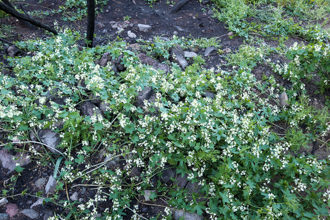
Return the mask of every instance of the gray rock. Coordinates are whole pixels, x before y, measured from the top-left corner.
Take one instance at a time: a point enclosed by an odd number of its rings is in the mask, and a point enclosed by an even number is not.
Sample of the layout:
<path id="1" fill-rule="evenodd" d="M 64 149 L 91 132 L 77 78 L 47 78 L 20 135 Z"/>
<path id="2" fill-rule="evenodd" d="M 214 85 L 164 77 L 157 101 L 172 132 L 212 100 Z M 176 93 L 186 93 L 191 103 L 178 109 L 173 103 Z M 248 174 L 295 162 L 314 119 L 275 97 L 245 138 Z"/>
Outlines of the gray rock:
<path id="1" fill-rule="evenodd" d="M 201 219 L 203 218 L 198 215 L 193 213 L 189 213 L 182 210 L 175 210 L 174 213 L 174 220 L 184 219 L 185 220 L 203 220 Z"/>
<path id="2" fill-rule="evenodd" d="M 205 91 L 204 95 L 202 96 L 207 97 L 213 99 L 215 98 L 215 94 L 209 91 Z"/>
<path id="3" fill-rule="evenodd" d="M 129 38 L 133 38 L 133 39 L 137 37 L 136 34 L 130 31 L 128 31 L 127 34 Z"/>
<path id="4" fill-rule="evenodd" d="M 231 49 L 230 48 L 226 48 L 222 50 L 224 51 L 222 52 L 227 53 L 231 53 Z"/>
<path id="5" fill-rule="evenodd" d="M 184 32 L 185 31 L 182 27 L 178 26 L 175 26 L 175 28 L 179 31 Z"/>
<path id="6" fill-rule="evenodd" d="M 21 213 L 31 219 L 35 219 L 39 217 L 39 213 L 32 209 L 23 209 L 21 212 Z"/>
<path id="7" fill-rule="evenodd" d="M 57 133 L 48 129 L 38 130 L 38 135 L 42 143 L 46 144 L 50 151 L 54 153 L 58 153 L 58 150 L 56 149 L 57 145 L 61 142 L 61 139 Z"/>
<path id="8" fill-rule="evenodd" d="M 175 169 L 171 168 L 167 169 L 165 169 L 162 174 L 161 179 L 164 183 L 168 183 L 170 182 L 172 178 L 174 178 L 176 174 Z"/>
<path id="9" fill-rule="evenodd" d="M 6 212 L 9 216 L 11 218 L 17 215 L 19 211 L 19 210 L 16 204 L 10 203 L 6 205 Z"/>
<path id="10" fill-rule="evenodd" d="M 144 24 L 138 24 L 139 31 L 144 32 L 149 32 L 147 31 L 151 30 L 152 26 Z"/>
<path id="11" fill-rule="evenodd" d="M 201 187 L 197 184 L 199 183 L 195 183 L 189 182 L 188 183 L 185 188 L 189 193 L 195 193 L 199 194 L 200 192 Z"/>
<path id="12" fill-rule="evenodd" d="M 192 58 L 197 56 L 198 55 L 194 52 L 186 51 L 184 51 L 184 56 L 187 58 Z"/>
<path id="13" fill-rule="evenodd" d="M 41 198 L 37 198 L 39 199 L 31 205 L 30 208 L 32 209 L 34 207 L 41 205 L 43 205 L 43 200 L 45 199 Z"/>
<path id="14" fill-rule="evenodd" d="M 46 178 L 40 178 L 35 182 L 35 186 L 39 189 L 45 188 L 44 187 L 46 183 Z"/>
<path id="15" fill-rule="evenodd" d="M 93 116 L 94 114 L 98 115 L 96 114 L 101 114 L 101 111 L 100 110 L 96 105 L 89 101 L 88 101 L 84 102 L 84 103 L 80 105 L 80 109 L 82 114 L 88 116 Z"/>
<path id="16" fill-rule="evenodd" d="M 101 102 L 100 105 L 99 109 L 100 109 L 103 114 L 104 114 L 110 110 L 110 105 L 109 104 L 105 102 Z"/>
<path id="17" fill-rule="evenodd" d="M 78 194 L 79 193 L 75 192 L 70 196 L 70 199 L 73 201 L 77 201 L 78 199 Z"/>
<path id="18" fill-rule="evenodd" d="M 0 220 L 9 220 L 9 218 L 8 214 L 4 213 L 0 213 Z"/>
<path id="19" fill-rule="evenodd" d="M 0 207 L 6 205 L 8 202 L 9 201 L 5 198 L 2 198 L 0 201 Z"/>
<path id="20" fill-rule="evenodd" d="M 144 197 L 145 201 L 150 201 L 150 197 L 152 193 L 155 193 L 155 190 L 144 190 Z"/>
<path id="21" fill-rule="evenodd" d="M 133 167 L 129 174 L 130 177 L 139 177 L 141 174 L 141 172 L 139 168 L 137 167 Z"/>
<path id="22" fill-rule="evenodd" d="M 186 173 L 184 176 L 180 175 L 179 174 L 176 178 L 176 184 L 181 188 L 185 188 L 186 185 L 188 181 Z"/>
<path id="23" fill-rule="evenodd" d="M 283 106 L 287 106 L 288 104 L 288 97 L 286 93 L 287 92 L 282 92 L 280 95 L 279 100 L 280 98 L 280 104 L 283 108 Z"/>
<path id="24" fill-rule="evenodd" d="M 50 210 L 44 210 L 43 213 L 44 213 L 43 220 L 47 220 L 51 217 L 53 216 L 53 212 Z"/>
<path id="25" fill-rule="evenodd" d="M 2 167 L 9 170 L 8 173 L 8 174 L 14 171 L 17 163 L 21 166 L 23 166 L 29 164 L 31 161 L 28 156 L 27 154 L 19 154 L 15 155 L 15 156 L 8 153 L 7 150 L 3 149 L 4 150 L 0 150 L 0 161 L 2 165 Z"/>
<path id="26" fill-rule="evenodd" d="M 104 53 L 101 58 L 100 62 L 100 66 L 105 67 L 106 66 L 108 61 L 110 53 L 108 52 L 106 53 Z"/>
<path id="27" fill-rule="evenodd" d="M 15 57 L 19 52 L 19 50 L 16 46 L 12 45 L 13 46 L 9 46 L 7 49 L 7 54 L 11 57 Z"/>
<path id="28" fill-rule="evenodd" d="M 104 162 L 106 162 L 107 169 L 108 168 L 114 170 L 120 166 L 120 159 L 119 157 L 113 158 L 111 158 L 115 156 L 111 154 L 107 156 L 104 160 Z"/>
<path id="29" fill-rule="evenodd" d="M 142 64 L 149 65 L 156 69 L 158 69 L 162 70 L 166 73 L 170 72 L 169 71 L 169 69 L 168 65 L 161 63 L 160 63 L 154 59 L 150 57 L 143 53 L 140 53 L 138 56 Z"/>
<path id="30" fill-rule="evenodd" d="M 206 49 L 204 53 L 204 56 L 208 56 L 213 52 L 217 49 L 216 48 L 212 46 L 207 48 Z"/>
<path id="31" fill-rule="evenodd" d="M 96 25 L 98 28 L 99 29 L 103 29 L 105 26 L 105 24 L 101 22 L 97 22 Z"/>
<path id="32" fill-rule="evenodd" d="M 126 70 L 126 68 L 123 64 L 122 62 L 123 56 L 122 54 L 121 56 L 120 56 L 116 59 L 113 61 L 113 67 L 115 72 L 118 73 L 116 72 L 121 72 L 125 70 Z"/>
<path id="33" fill-rule="evenodd" d="M 188 62 L 186 61 L 184 57 L 184 53 L 182 49 L 182 48 L 179 47 L 179 46 L 172 49 L 172 56 L 179 64 L 182 68 L 183 69 L 184 69 L 188 66 Z"/>
<path id="34" fill-rule="evenodd" d="M 46 185 L 45 190 L 46 194 L 51 193 L 53 193 L 54 192 L 56 188 L 56 183 L 57 185 L 55 178 L 52 176 L 50 176 Z"/>
<path id="35" fill-rule="evenodd" d="M 137 106 L 139 107 L 143 107 L 144 105 L 144 101 L 146 100 L 150 101 L 154 101 L 155 99 L 155 94 L 152 88 L 153 87 L 146 87 L 141 91 L 139 93 L 137 99 Z"/>

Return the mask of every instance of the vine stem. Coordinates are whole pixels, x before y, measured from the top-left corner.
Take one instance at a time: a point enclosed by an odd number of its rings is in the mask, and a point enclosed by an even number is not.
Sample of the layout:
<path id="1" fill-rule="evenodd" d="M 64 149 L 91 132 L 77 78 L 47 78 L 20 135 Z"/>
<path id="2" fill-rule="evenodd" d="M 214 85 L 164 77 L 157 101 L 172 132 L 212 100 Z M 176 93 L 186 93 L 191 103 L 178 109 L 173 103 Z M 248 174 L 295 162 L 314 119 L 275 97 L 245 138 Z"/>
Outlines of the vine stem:
<path id="1" fill-rule="evenodd" d="M 55 148 L 48 146 L 48 145 L 41 142 L 33 141 L 23 141 L 21 142 L 10 142 L 5 144 L 1 144 L 0 147 L 7 146 L 5 145 L 12 144 L 28 144 L 32 143 L 33 144 L 37 144 L 42 145 L 50 149 L 51 149 L 65 157 L 65 155 L 60 151 Z"/>

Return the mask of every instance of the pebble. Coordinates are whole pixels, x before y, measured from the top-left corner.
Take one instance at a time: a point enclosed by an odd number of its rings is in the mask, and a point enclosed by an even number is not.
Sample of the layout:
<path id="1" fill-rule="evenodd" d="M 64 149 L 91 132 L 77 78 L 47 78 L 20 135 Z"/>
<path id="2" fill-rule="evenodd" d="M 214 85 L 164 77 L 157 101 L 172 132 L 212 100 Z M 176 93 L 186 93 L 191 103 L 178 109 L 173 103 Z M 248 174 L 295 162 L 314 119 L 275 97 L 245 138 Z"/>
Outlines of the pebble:
<path id="1" fill-rule="evenodd" d="M 155 193 L 155 190 L 144 190 L 144 197 L 145 201 L 150 201 L 150 197 L 152 193 Z"/>
<path id="2" fill-rule="evenodd" d="M 137 37 L 136 34 L 130 31 L 128 31 L 127 34 L 129 38 L 136 38 Z"/>
<path id="3" fill-rule="evenodd" d="M 78 199 L 78 194 L 79 193 L 75 192 L 70 196 L 70 199 L 73 201 L 77 201 Z"/>
<path id="4" fill-rule="evenodd" d="M 287 106 L 288 104 L 288 97 L 286 93 L 287 92 L 282 92 L 284 93 L 281 93 L 279 98 L 280 100 L 280 104 L 283 108 L 283 106 Z"/>
<path id="5" fill-rule="evenodd" d="M 56 181 L 53 176 L 50 176 L 45 188 L 45 190 L 46 194 L 51 193 L 53 193 L 55 191 L 56 185 Z"/>
<path id="6" fill-rule="evenodd" d="M 0 213 L 0 220 L 8 220 L 9 218 L 8 214 L 4 213 Z"/>
<path id="7" fill-rule="evenodd" d="M 184 51 L 184 56 L 187 58 L 192 58 L 197 56 L 197 53 L 188 51 Z"/>
<path id="8" fill-rule="evenodd" d="M 46 182 L 46 178 L 40 178 L 35 182 L 35 186 L 39 189 L 41 189 L 45 186 Z"/>
<path id="9" fill-rule="evenodd" d="M 204 53 L 204 56 L 209 56 L 214 50 L 215 52 L 215 47 L 212 46 L 207 48 L 206 49 Z"/>
<path id="10" fill-rule="evenodd" d="M 6 205 L 8 202 L 9 201 L 5 198 L 2 198 L 0 201 L 0 207 Z"/>
<path id="11" fill-rule="evenodd" d="M 35 219 L 39 217 L 39 213 L 32 209 L 23 209 L 21 212 L 21 213 L 31 219 Z"/>
<path id="12" fill-rule="evenodd" d="M 203 220 L 201 219 L 203 218 L 198 215 L 193 213 L 189 213 L 182 210 L 175 210 L 174 213 L 174 219 L 177 220 L 181 219 L 188 220 Z"/>
<path id="13" fill-rule="evenodd" d="M 148 32 L 152 27 L 152 26 L 144 24 L 138 24 L 139 31 L 144 32 Z"/>

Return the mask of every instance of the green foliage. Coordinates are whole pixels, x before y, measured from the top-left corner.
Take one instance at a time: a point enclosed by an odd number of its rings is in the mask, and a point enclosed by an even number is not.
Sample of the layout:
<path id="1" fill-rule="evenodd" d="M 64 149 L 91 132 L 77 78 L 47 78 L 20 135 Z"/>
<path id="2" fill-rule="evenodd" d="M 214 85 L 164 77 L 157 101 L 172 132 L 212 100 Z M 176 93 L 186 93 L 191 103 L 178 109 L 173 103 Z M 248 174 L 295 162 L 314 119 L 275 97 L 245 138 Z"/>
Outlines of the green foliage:
<path id="1" fill-rule="evenodd" d="M 30 50 L 30 56 L 10 58 L 10 65 L 14 70 L 15 78 L 0 74 L 0 116 L 2 128 L 11 131 L 7 137 L 11 140 L 16 136 L 29 140 L 30 130 L 49 129 L 56 131 L 61 136 L 61 143 L 58 148 L 64 154 L 64 162 L 54 159 L 58 182 L 57 191 L 64 191 L 64 183 L 69 186 L 79 180 L 83 185 L 92 183 L 99 186 L 95 196 L 91 196 L 87 202 L 68 203 L 55 194 L 49 199 L 62 206 L 66 211 L 57 214 L 59 218 L 92 218 L 95 214 L 94 208 L 102 201 L 111 201 L 112 205 L 100 214 L 105 218 L 122 219 L 128 209 L 136 210 L 131 203 L 144 196 L 144 190 L 154 189 L 151 199 L 161 199 L 166 201 L 167 206 L 161 216 L 171 218 L 171 208 L 187 210 L 198 214 L 207 213 L 212 219 L 263 219 L 316 218 L 328 215 L 326 203 L 328 183 L 327 178 L 327 162 L 318 160 L 314 157 L 297 157 L 287 152 L 306 145 L 309 139 L 318 138 L 327 133 L 328 111 L 316 114 L 313 109 L 307 107 L 306 100 L 292 100 L 292 106 L 281 109 L 273 101 L 281 89 L 272 78 L 260 84 L 251 72 L 257 63 L 265 61 L 274 49 L 266 46 L 242 46 L 236 54 L 228 55 L 229 65 L 238 66 L 229 71 L 205 69 L 203 58 L 197 57 L 184 71 L 176 64 L 168 61 L 170 48 L 179 45 L 183 48 L 198 47 L 198 42 L 203 42 L 199 49 L 209 45 L 218 45 L 214 40 L 189 40 L 175 37 L 169 42 L 156 37 L 154 42 L 144 42 L 143 50 L 153 57 L 163 57 L 170 66 L 171 72 L 166 74 L 140 62 L 136 54 L 128 49 L 125 42 L 117 41 L 108 45 L 80 50 L 76 43 L 80 38 L 78 34 L 67 31 L 47 40 L 36 40 L 18 43 L 19 48 Z M 187 177 L 187 181 L 197 184 L 201 192 L 192 193 L 173 184 L 169 185 L 159 180 L 170 165 L 176 168 L 177 173 Z M 107 106 L 105 113 L 95 113 L 91 116 L 83 115 L 78 109 L 78 105 L 94 99 Z M 114 71 L 110 62 L 104 68 L 95 63 L 106 51 L 113 60 L 123 55 L 121 62 L 127 69 L 119 73 Z M 145 87 L 151 87 L 155 93 L 155 100 L 146 101 L 144 108 L 136 105 L 136 97 Z M 283 138 L 271 131 L 271 124 L 281 120 L 292 126 Z M 95 163 L 95 157 L 100 151 L 114 163 L 118 159 L 126 167 L 116 166 L 105 167 L 105 163 Z M 207 90 L 215 94 L 213 99 L 203 96 Z M 299 128 L 303 123 L 311 137 Z M 141 171 L 139 175 L 130 175 L 135 168 Z M 41 159 L 39 153 L 31 150 L 35 157 Z"/>

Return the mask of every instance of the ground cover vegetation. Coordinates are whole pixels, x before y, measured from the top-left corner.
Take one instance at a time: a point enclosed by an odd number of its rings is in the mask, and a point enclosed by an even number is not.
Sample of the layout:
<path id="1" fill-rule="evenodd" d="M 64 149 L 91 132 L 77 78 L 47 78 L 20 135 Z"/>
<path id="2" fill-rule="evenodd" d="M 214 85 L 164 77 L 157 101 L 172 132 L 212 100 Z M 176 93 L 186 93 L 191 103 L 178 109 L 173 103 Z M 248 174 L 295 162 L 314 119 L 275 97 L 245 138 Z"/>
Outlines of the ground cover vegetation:
<path id="1" fill-rule="evenodd" d="M 240 36 L 245 40 L 238 50 L 226 52 L 222 47 L 220 38 L 209 38 L 173 37 L 167 40 L 156 36 L 151 40 L 139 40 L 133 45 L 120 38 L 114 41 L 91 48 L 83 48 L 79 44 L 83 38 L 78 32 L 67 29 L 59 29 L 59 36 L 17 42 L 16 46 L 25 52 L 25 56 L 7 57 L 10 74 L 0 74 L 0 150 L 17 156 L 16 164 L 9 169 L 15 174 L 6 180 L 6 187 L 2 188 L 0 198 L 13 199 L 18 196 L 26 195 L 41 199 L 43 204 L 51 204 L 58 209 L 50 219 L 177 219 L 189 216 L 194 219 L 325 219 L 329 216 L 329 103 L 329 82 L 330 60 L 329 31 L 326 26 L 329 15 L 329 2 L 321 0 L 214 0 L 208 6 L 214 17 L 226 23 L 230 37 Z M 32 195 L 28 188 L 19 193 L 15 188 L 28 169 L 23 163 L 28 159 L 42 167 L 50 167 L 53 172 L 47 184 L 52 189 L 45 193 L 42 189 Z M 210 47 L 227 62 L 212 68 L 206 67 L 208 57 L 203 53 Z M 176 50 L 197 51 L 197 55 L 186 59 L 189 65 L 183 67 L 174 54 Z M 66 11 L 70 8 L 81 8 L 77 19 L 84 16 L 85 1 L 67 1 L 60 10 Z M 69 198 L 68 188 L 70 193 L 88 187 L 91 193 L 81 200 Z M 145 214 L 141 206 L 153 206 L 158 209 L 153 215 Z M 141 53 L 150 59 L 146 62 Z M 147 0 L 150 5 L 158 2 Z M 134 49 L 137 43 L 140 49 Z"/>

